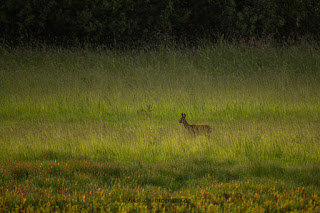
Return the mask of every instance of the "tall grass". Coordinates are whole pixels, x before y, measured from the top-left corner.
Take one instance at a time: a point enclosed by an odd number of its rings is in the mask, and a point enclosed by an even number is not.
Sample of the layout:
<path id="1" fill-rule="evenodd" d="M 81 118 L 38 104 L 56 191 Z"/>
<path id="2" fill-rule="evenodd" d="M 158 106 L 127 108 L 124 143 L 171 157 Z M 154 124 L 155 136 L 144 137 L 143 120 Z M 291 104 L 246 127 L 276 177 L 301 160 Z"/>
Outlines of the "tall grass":
<path id="1" fill-rule="evenodd" d="M 208 44 L 191 49 L 161 48 L 147 51 L 141 50 L 121 51 L 81 49 L 73 50 L 54 48 L 31 49 L 25 48 L 10 50 L 0 49 L 0 211 L 77 211 L 81 210 L 96 211 L 149 211 L 153 210 L 182 211 L 208 211 L 212 208 L 216 211 L 293 211 L 297 210 L 318 211 L 319 206 L 320 166 L 320 54 L 318 46 L 310 44 L 285 47 L 221 44 L 215 45 Z M 178 121 L 182 112 L 186 113 L 189 124 L 207 124 L 213 127 L 213 133 L 209 136 L 191 137 Z"/>
<path id="2" fill-rule="evenodd" d="M 33 50 L 24 49 L 10 50 L 1 50 L 1 102 L 0 115 L 1 129 L 0 144 L 3 150 L 0 155 L 0 159 L 62 159 L 77 158 L 109 160 L 129 162 L 135 160 L 146 162 L 153 162 L 200 156 L 204 156 L 209 159 L 230 160 L 279 160 L 289 162 L 318 162 L 320 154 L 319 134 L 320 78 L 320 54 L 316 46 L 310 45 L 289 47 L 285 49 L 273 47 L 257 48 L 238 45 L 206 45 L 193 49 L 164 49 L 149 51 L 131 51 L 121 52 L 102 50 L 75 50 L 55 49 Z M 214 130 L 210 138 L 190 138 L 183 126 L 178 123 L 180 112 L 186 113 L 189 123 L 206 123 L 211 125 Z"/>

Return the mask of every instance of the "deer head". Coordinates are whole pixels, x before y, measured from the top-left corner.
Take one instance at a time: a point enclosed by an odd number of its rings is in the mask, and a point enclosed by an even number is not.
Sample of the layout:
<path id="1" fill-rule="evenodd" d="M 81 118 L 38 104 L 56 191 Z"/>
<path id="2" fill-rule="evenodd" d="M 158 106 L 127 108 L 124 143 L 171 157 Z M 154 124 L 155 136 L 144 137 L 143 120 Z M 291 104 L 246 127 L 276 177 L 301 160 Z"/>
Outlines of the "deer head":
<path id="1" fill-rule="evenodd" d="M 186 120 L 185 117 L 186 119 L 186 114 L 182 113 L 181 116 L 179 123 L 183 123 L 187 121 Z"/>

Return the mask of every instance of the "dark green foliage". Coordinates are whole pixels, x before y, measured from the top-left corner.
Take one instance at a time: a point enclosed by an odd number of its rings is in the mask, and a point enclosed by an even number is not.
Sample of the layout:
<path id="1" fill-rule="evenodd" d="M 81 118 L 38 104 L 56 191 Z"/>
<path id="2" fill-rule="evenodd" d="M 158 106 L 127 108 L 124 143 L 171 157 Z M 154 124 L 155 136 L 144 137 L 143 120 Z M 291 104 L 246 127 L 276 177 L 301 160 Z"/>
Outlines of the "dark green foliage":
<path id="1" fill-rule="evenodd" d="M 320 2 L 315 0 L 294 0 L 290 1 L 274 0 L 220 0 L 216 1 L 208 0 L 190 0 L 178 1 L 166 0 L 162 1 L 148 0 L 135 1 L 131 0 L 86 0 L 82 1 L 70 0 L 28 0 L 24 1 L 16 0 L 2 0 L 0 7 L 0 40 L 15 44 L 25 42 L 40 41 L 52 43 L 76 44 L 85 42 L 103 44 L 108 46 L 119 44 L 128 45 L 138 41 L 146 43 L 155 43 L 155 37 L 159 40 L 167 37 L 187 41 L 195 41 L 203 38 L 216 39 L 223 35 L 227 38 L 245 38 L 271 36 L 277 39 L 290 38 L 296 38 L 307 35 L 319 40 L 320 28 Z"/>
<path id="2" fill-rule="evenodd" d="M 13 179 L 17 180 L 21 180 L 27 178 L 29 175 L 29 171 L 27 169 L 18 167 L 11 170 L 13 171 L 11 172 L 13 177 Z"/>

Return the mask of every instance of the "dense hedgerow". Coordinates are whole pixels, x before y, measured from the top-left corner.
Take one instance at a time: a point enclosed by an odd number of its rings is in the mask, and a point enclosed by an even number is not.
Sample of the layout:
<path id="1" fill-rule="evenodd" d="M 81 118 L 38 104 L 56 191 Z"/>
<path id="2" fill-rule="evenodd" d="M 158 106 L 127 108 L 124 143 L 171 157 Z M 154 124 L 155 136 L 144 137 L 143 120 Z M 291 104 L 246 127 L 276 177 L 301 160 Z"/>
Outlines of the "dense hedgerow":
<path id="1" fill-rule="evenodd" d="M 217 1 L 205 0 L 192 0 L 178 1 L 166 0 L 162 1 L 148 0 L 122 0 L 118 1 L 102 0 L 86 0 L 81 2 L 74 0 L 28 0 L 24 1 L 14 0 L 2 0 L 0 7 L 0 39 L 14 44 L 33 41 L 42 41 L 52 43 L 80 43 L 84 42 L 104 44 L 109 46 L 119 44 L 131 45 L 135 42 L 140 41 L 154 43 L 154 38 L 162 39 L 164 36 L 188 42 L 204 38 L 216 39 L 224 35 L 224 37 L 239 37 L 243 38 L 271 36 L 278 39 L 308 36 L 318 39 L 320 34 L 320 2 L 315 0 L 295 0 L 291 1 L 271 0 L 221 0 Z"/>

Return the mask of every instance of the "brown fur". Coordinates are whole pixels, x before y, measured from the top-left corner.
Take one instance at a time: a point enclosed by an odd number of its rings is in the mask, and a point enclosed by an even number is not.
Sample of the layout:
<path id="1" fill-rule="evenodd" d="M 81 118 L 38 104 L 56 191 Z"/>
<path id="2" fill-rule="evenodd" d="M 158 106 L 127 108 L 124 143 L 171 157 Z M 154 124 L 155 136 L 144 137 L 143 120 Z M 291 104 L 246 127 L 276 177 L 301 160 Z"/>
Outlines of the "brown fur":
<path id="1" fill-rule="evenodd" d="M 181 115 L 181 117 L 179 123 L 183 123 L 185 127 L 191 135 L 195 136 L 200 135 L 207 135 L 211 133 L 212 132 L 212 128 L 208 125 L 189 125 L 186 120 L 186 116 L 183 112 Z"/>

